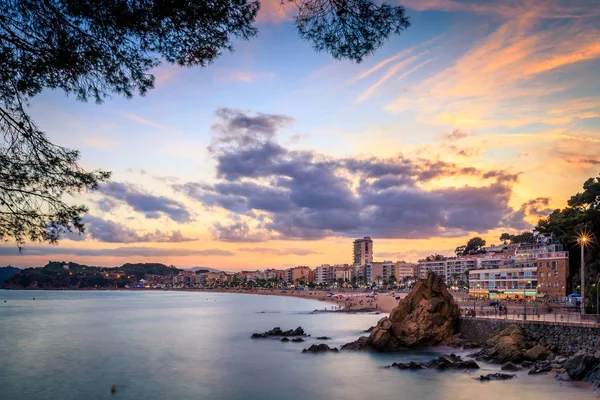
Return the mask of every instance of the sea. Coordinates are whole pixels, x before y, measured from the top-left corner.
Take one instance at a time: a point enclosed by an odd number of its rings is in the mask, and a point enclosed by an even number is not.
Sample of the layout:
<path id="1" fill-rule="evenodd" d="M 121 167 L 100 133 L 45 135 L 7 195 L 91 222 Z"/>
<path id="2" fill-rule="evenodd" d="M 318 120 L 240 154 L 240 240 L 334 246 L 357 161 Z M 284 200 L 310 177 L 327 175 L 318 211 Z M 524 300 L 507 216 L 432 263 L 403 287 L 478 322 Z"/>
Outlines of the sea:
<path id="1" fill-rule="evenodd" d="M 409 400 L 430 399 L 468 400 L 475 399 L 595 399 L 599 396 L 587 385 L 554 381 L 552 374 L 531 377 L 524 371 L 511 381 L 480 382 L 476 380 L 479 375 L 500 370 L 497 365 L 481 364 L 482 369 L 473 372 L 457 371 L 403 371 L 384 367 L 394 362 L 425 361 L 456 349 L 421 350 L 390 354 L 366 352 L 347 352 L 320 354 L 301 353 L 302 349 L 319 342 L 316 336 L 329 336 L 328 345 L 337 347 L 359 337 L 383 315 L 312 312 L 333 307 L 329 303 L 291 297 L 202 292 L 154 291 L 16 291 L 0 290 L 0 399 L 13 400 L 149 399 L 258 400 L 337 399 L 355 400 L 396 398 Z M 250 339 L 251 333 L 267 331 L 276 326 L 289 330 L 301 326 L 311 335 L 304 343 L 282 342 L 277 339 Z"/>

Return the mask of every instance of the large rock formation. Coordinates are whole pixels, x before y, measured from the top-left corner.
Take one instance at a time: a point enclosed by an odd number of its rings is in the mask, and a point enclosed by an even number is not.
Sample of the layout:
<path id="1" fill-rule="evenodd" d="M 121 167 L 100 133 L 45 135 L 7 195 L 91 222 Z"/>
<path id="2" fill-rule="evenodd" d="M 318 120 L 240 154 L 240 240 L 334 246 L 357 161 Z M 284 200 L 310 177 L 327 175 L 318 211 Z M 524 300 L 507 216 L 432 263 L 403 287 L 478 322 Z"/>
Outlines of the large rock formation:
<path id="1" fill-rule="evenodd" d="M 483 360 L 503 364 L 508 362 L 519 363 L 523 360 L 526 347 L 525 337 L 521 328 L 517 325 L 510 325 L 509 327 L 487 341 L 481 351 L 475 354 L 478 360 Z"/>
<path id="2" fill-rule="evenodd" d="M 389 316 L 381 319 L 368 338 L 367 345 L 375 350 L 384 351 L 395 351 L 409 347 L 428 346 L 440 344 L 452 338 L 455 333 L 456 324 L 459 316 L 459 308 L 440 277 L 430 271 L 426 278 L 419 281 L 410 293 L 400 301 L 397 307 L 393 309 Z"/>

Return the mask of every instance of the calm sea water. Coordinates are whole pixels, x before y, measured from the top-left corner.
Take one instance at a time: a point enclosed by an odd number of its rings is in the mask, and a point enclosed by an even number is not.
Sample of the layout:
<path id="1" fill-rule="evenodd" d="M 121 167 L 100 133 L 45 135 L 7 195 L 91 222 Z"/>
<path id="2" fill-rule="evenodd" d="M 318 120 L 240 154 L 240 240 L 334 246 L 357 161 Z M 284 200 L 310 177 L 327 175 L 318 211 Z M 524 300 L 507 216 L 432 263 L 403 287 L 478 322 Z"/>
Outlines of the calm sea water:
<path id="1" fill-rule="evenodd" d="M 331 344 L 338 346 L 360 336 L 361 331 L 376 323 L 381 315 L 309 314 L 312 310 L 331 306 L 321 302 L 287 297 L 207 293 L 170 292 L 0 291 L 0 398 L 13 400 L 72 399 L 241 399 L 257 400 L 402 398 L 407 399 L 497 399 L 518 398 L 563 399 L 576 396 L 580 399 L 597 398 L 597 393 L 565 383 L 560 384 L 548 376 L 531 377 L 522 372 L 514 381 L 482 383 L 474 380 L 477 375 L 498 370 L 498 366 L 486 365 L 478 373 L 423 371 L 403 371 L 381 368 L 395 361 L 428 360 L 438 354 L 424 351 L 399 354 L 374 354 L 366 352 L 329 354 L 300 354 L 301 349 L 317 341 L 309 338 L 306 343 L 282 343 L 277 340 L 250 340 L 249 335 L 279 326 L 285 329 L 301 326 L 314 337 L 324 335 L 332 337 Z M 118 386 L 115 394 L 110 393 L 111 384 Z"/>

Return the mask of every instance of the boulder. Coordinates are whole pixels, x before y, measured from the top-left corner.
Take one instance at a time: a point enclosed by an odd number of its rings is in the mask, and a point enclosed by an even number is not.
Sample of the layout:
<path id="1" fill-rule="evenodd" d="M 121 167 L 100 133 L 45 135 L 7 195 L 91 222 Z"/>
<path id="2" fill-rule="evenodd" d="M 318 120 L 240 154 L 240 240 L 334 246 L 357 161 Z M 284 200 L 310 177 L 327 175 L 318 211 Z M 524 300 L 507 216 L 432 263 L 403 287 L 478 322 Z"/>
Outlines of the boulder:
<path id="1" fill-rule="evenodd" d="M 519 363 L 524 359 L 525 343 L 524 335 L 519 325 L 511 325 L 497 335 L 486 341 L 481 351 L 475 354 L 478 360 L 483 360 L 503 364 L 508 362 Z"/>
<path id="2" fill-rule="evenodd" d="M 521 365 L 522 365 L 523 368 L 527 368 L 532 367 L 534 363 L 530 361 L 526 361 L 528 360 L 524 361 L 523 361 Z"/>
<path id="3" fill-rule="evenodd" d="M 537 364 L 527 373 L 530 375 L 535 375 L 544 374 L 551 371 L 552 369 L 551 365 L 549 364 Z"/>
<path id="4" fill-rule="evenodd" d="M 390 365 L 385 367 L 386 368 L 396 368 L 404 370 L 408 369 L 409 370 L 415 370 L 424 369 L 427 367 L 422 364 L 418 362 L 411 361 L 408 363 L 398 363 L 394 362 L 394 363 Z"/>
<path id="5" fill-rule="evenodd" d="M 589 353 L 579 352 L 574 355 L 566 360 L 563 365 L 569 377 L 573 380 L 583 380 L 590 371 L 594 369 L 598 363 L 594 355 Z"/>
<path id="6" fill-rule="evenodd" d="M 341 350 L 352 350 L 354 351 L 359 350 L 363 350 L 369 348 L 368 343 L 368 337 L 364 336 L 360 336 L 356 341 L 345 344 L 341 346 Z"/>
<path id="7" fill-rule="evenodd" d="M 328 345 L 324 344 L 313 344 L 308 349 L 304 349 L 303 348 L 302 353 L 312 353 L 333 352 L 337 352 L 340 351 L 336 348 L 330 348 Z"/>
<path id="8" fill-rule="evenodd" d="M 388 316 L 381 319 L 371 333 L 368 339 L 368 345 L 372 348 L 379 351 L 397 351 L 405 348 L 436 345 L 448 340 L 454 336 L 459 315 L 459 308 L 440 277 L 430 271 L 426 278 L 419 281 L 407 296 L 403 298 Z"/>
<path id="9" fill-rule="evenodd" d="M 393 363 L 385 368 L 394 368 L 415 370 L 428 368 L 429 369 L 435 369 L 441 371 L 451 369 L 457 370 L 474 369 L 480 369 L 479 365 L 474 360 L 464 360 L 459 356 L 452 354 L 448 355 L 443 355 L 436 359 L 431 360 L 426 363 L 423 363 L 412 361 L 408 363 Z"/>
<path id="10" fill-rule="evenodd" d="M 539 344 L 534 346 L 525 352 L 524 356 L 526 360 L 533 361 L 546 360 L 551 353 L 551 351 L 547 348 Z"/>
<path id="11" fill-rule="evenodd" d="M 479 365 L 473 360 L 464 360 L 459 356 L 452 354 L 449 355 L 443 355 L 436 359 L 430 361 L 426 364 L 427 368 L 439 370 L 456 369 L 480 369 Z"/>
<path id="12" fill-rule="evenodd" d="M 318 340 L 331 340 L 331 338 L 327 336 L 321 336 L 316 338 Z"/>
<path id="13" fill-rule="evenodd" d="M 506 363 L 502 365 L 501 370 L 506 371 L 519 371 L 521 368 L 511 362 L 506 362 Z"/>
<path id="14" fill-rule="evenodd" d="M 284 336 L 281 340 L 281 342 L 289 342 L 290 340 L 289 338 L 285 337 Z"/>
<path id="15" fill-rule="evenodd" d="M 295 338 L 294 338 L 290 341 L 295 342 L 304 342 L 304 339 L 301 337 L 297 337 Z"/>
<path id="16" fill-rule="evenodd" d="M 297 328 L 292 330 L 283 331 L 280 327 L 275 327 L 270 330 L 263 333 L 253 333 L 250 338 L 266 338 L 272 336 L 281 336 L 285 337 L 298 336 L 310 336 L 305 333 L 302 327 Z"/>
<path id="17" fill-rule="evenodd" d="M 478 378 L 477 379 L 481 381 L 502 380 L 506 380 L 514 378 L 516 376 L 515 374 L 495 373 L 491 373 L 486 375 L 482 375 Z"/>

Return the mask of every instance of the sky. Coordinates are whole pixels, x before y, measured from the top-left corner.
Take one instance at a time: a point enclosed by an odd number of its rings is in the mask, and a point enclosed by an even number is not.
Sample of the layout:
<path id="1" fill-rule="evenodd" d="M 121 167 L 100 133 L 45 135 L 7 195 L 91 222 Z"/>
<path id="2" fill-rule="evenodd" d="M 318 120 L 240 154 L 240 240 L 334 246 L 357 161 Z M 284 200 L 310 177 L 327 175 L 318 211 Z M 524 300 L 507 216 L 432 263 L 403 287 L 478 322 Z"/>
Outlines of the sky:
<path id="1" fill-rule="evenodd" d="M 67 237 L 54 246 L 28 242 L 20 254 L 13 242 L 0 246 L 0 264 L 22 267 L 41 266 L 50 261 L 70 261 L 92 265 L 115 266 L 128 262 L 159 262 L 183 267 L 204 266 L 232 271 L 352 262 L 352 240 L 364 236 L 373 237 L 375 260 L 416 260 L 432 253 L 448 254 L 475 235 L 497 244 L 501 232 L 517 233 L 528 229 L 554 209 L 565 207 L 570 196 L 581 190 L 583 181 L 600 173 L 600 0 L 465 1 L 451 0 L 402 0 L 413 25 L 360 64 L 336 61 L 328 54 L 314 52 L 309 43 L 300 39 L 291 20 L 296 10 L 290 5 L 282 8 L 279 0 L 263 0 L 257 20 L 259 37 L 235 43 L 233 52 L 225 53 L 207 68 L 184 68 L 163 64 L 155 69 L 156 87 L 144 97 L 108 99 L 104 104 L 81 103 L 61 92 L 46 91 L 32 100 L 30 113 L 54 143 L 80 150 L 84 168 L 112 170 L 112 180 L 95 191 L 66 201 L 89 206 L 86 234 Z"/>

